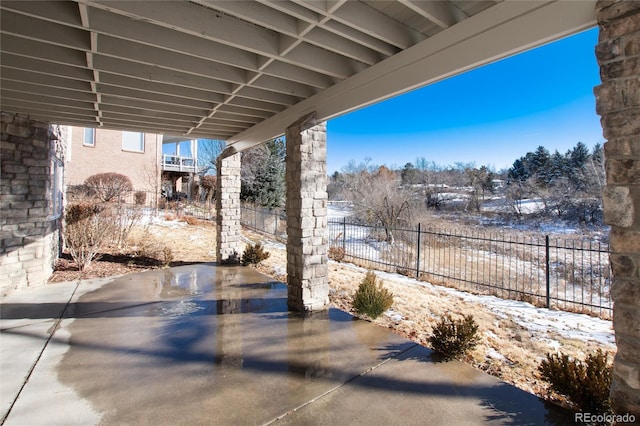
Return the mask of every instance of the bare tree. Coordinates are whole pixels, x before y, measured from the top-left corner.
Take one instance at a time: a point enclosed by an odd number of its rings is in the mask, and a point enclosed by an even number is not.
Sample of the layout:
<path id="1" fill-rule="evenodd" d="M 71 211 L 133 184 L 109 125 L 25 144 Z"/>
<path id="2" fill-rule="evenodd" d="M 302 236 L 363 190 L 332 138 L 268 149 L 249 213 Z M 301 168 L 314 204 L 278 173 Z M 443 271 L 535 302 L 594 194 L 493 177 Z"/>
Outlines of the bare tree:
<path id="1" fill-rule="evenodd" d="M 345 198 L 353 202 L 356 215 L 369 222 L 379 222 L 384 229 L 387 243 L 393 244 L 395 240 L 394 232 L 400 224 L 410 222 L 410 210 L 411 192 L 401 188 L 399 177 L 393 172 L 383 165 L 373 172 L 368 170 L 368 163 L 358 171 L 352 170 L 346 181 Z"/>
<path id="2" fill-rule="evenodd" d="M 198 145 L 197 174 L 201 176 L 210 175 L 216 175 L 216 161 L 218 157 L 226 147 L 226 143 L 222 140 L 202 139 L 198 139 Z"/>

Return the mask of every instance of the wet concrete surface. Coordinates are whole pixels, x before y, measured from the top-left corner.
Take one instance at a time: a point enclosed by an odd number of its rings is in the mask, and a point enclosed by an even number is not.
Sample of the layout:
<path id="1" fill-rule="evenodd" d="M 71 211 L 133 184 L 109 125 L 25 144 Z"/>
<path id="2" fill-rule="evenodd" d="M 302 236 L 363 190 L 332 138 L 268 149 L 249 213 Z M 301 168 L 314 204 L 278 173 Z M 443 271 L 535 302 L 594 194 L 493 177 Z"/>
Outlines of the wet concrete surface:
<path id="1" fill-rule="evenodd" d="M 287 311 L 286 286 L 245 267 L 201 264 L 128 275 L 99 286 L 75 298 L 65 311 L 64 300 L 37 304 L 2 302 L 3 334 L 7 323 L 29 320 L 43 326 L 51 322 L 56 312 L 65 313 L 43 354 L 59 352 L 37 366 L 9 414 L 6 424 L 187 424 L 240 425 L 276 423 L 299 424 L 573 424 L 570 414 L 460 362 L 435 363 L 431 352 L 386 330 L 337 310 L 303 316 Z M 55 393 L 75 403 L 42 405 L 42 389 L 48 382 L 56 382 Z M 20 334 L 12 327 L 12 337 Z"/>

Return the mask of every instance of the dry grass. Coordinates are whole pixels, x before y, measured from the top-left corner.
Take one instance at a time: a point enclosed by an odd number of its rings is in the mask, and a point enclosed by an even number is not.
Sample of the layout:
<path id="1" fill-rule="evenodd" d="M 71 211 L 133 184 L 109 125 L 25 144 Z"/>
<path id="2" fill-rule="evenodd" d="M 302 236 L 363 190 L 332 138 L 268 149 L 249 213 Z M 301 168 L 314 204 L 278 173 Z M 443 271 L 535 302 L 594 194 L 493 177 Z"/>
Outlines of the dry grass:
<path id="1" fill-rule="evenodd" d="M 487 307 L 452 296 L 444 290 L 434 286 L 411 286 L 400 280 L 384 279 L 384 286 L 395 295 L 392 310 L 402 315 L 401 321 L 386 315 L 379 316 L 374 322 L 424 346 L 429 346 L 428 341 L 437 322 L 447 314 L 472 315 L 480 327 L 481 343 L 465 357 L 466 362 L 526 391 L 541 396 L 547 396 L 548 385 L 539 376 L 538 365 L 548 352 L 555 352 L 555 347 L 549 344 L 550 339 L 558 341 L 563 352 L 581 358 L 587 353 L 598 348 L 596 343 L 573 339 L 547 333 L 543 335 L 535 335 L 510 319 L 501 317 L 495 314 Z M 330 298 L 333 306 L 348 312 L 352 312 L 352 296 L 366 273 L 365 269 L 355 268 L 351 265 L 334 262 L 330 262 L 329 269 Z M 284 282 L 287 278 L 273 273 L 283 270 L 286 264 L 286 254 L 284 250 L 269 246 L 271 257 L 258 266 L 259 270 Z M 263 236 L 253 232 L 245 231 L 245 235 L 253 242 L 268 241 Z M 605 345 L 600 348 L 611 354 L 615 353 L 615 347 Z"/>

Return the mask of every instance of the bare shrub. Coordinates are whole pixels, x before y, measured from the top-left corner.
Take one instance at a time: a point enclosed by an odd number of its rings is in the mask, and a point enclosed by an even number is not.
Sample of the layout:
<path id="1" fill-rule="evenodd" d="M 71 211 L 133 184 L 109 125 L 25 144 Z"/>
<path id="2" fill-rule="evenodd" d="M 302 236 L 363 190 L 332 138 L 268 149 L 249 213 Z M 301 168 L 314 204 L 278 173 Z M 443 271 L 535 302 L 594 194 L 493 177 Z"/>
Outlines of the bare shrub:
<path id="1" fill-rule="evenodd" d="M 173 253 L 171 248 L 167 246 L 164 246 L 162 250 L 162 263 L 164 267 L 168 267 L 173 262 L 174 258 Z"/>
<path id="2" fill-rule="evenodd" d="M 157 237 L 156 237 L 148 231 L 145 231 L 142 235 L 130 242 L 130 247 L 134 256 L 155 259 L 159 259 L 162 251 L 163 247 Z"/>
<path id="3" fill-rule="evenodd" d="M 134 201 L 136 205 L 144 205 L 146 202 L 146 192 L 142 191 L 136 191 L 134 194 Z"/>
<path id="4" fill-rule="evenodd" d="M 448 313 L 438 322 L 434 328 L 432 336 L 428 339 L 432 348 L 446 359 L 453 359 L 464 355 L 475 347 L 479 343 L 480 339 L 478 335 L 478 326 L 472 315 L 469 315 L 457 320 L 452 318 Z"/>
<path id="5" fill-rule="evenodd" d="M 197 225 L 201 222 L 198 219 L 192 216 L 184 216 L 179 219 L 180 222 L 184 222 L 188 224 L 189 225 Z"/>
<path id="6" fill-rule="evenodd" d="M 333 260 L 340 262 L 344 261 L 345 256 L 346 254 L 345 250 L 341 247 L 335 246 L 331 246 L 328 250 L 328 257 Z"/>
<path id="7" fill-rule="evenodd" d="M 215 197 L 216 181 L 217 180 L 216 176 L 206 175 L 201 178 L 200 184 L 205 192 L 205 200 L 208 204 Z"/>
<path id="8" fill-rule="evenodd" d="M 142 210 L 138 208 L 127 208 L 127 206 L 123 204 L 119 204 L 117 205 L 110 205 L 106 207 L 110 212 L 110 214 L 116 218 L 116 222 L 118 226 L 118 232 L 114 236 L 112 243 L 120 248 L 125 244 L 130 233 L 133 228 L 139 221 L 142 216 Z"/>
<path id="9" fill-rule="evenodd" d="M 97 204 L 88 202 L 79 202 L 70 205 L 66 208 L 65 215 L 65 225 L 63 235 L 65 245 L 80 270 L 86 269 L 89 265 L 98 255 L 102 248 L 106 246 L 110 239 L 117 230 L 117 225 L 112 215 L 101 206 Z"/>
<path id="10" fill-rule="evenodd" d="M 127 176 L 117 173 L 110 172 L 108 173 L 101 173 L 90 176 L 85 180 L 84 184 L 91 189 L 94 195 L 103 202 L 116 201 L 120 200 L 124 195 L 132 190 L 132 184 L 130 180 Z"/>
<path id="11" fill-rule="evenodd" d="M 357 313 L 366 315 L 372 319 L 375 319 L 392 306 L 393 302 L 393 295 L 383 286 L 382 282 L 377 281 L 377 277 L 374 272 L 368 271 L 353 297 L 353 307 Z"/>
<path id="12" fill-rule="evenodd" d="M 585 412 L 602 414 L 611 412 L 611 408 L 609 396 L 612 378 L 612 367 L 608 360 L 608 354 L 599 349 L 594 353 L 588 355 L 585 361 L 576 360 L 564 354 L 547 354 L 547 358 L 541 362 L 538 369 L 543 379 L 551 384 L 551 389 L 561 395 L 567 397 L 575 409 Z"/>

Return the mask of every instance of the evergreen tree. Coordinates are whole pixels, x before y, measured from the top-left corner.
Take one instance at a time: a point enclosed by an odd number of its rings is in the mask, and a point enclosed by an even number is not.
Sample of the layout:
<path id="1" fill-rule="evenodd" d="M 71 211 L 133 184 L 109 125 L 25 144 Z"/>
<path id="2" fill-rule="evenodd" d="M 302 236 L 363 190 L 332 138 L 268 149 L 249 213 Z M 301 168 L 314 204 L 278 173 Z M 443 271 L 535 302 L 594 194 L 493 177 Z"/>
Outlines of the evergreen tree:
<path id="1" fill-rule="evenodd" d="M 250 149 L 243 152 L 241 175 L 241 199 L 259 205 L 271 208 L 284 206 L 285 193 L 285 159 L 286 153 L 284 140 L 276 139 Z"/>

